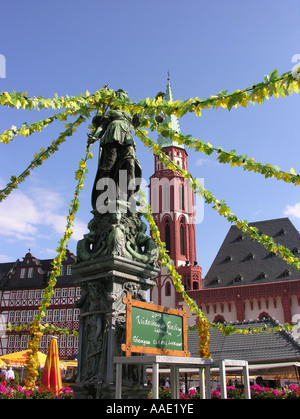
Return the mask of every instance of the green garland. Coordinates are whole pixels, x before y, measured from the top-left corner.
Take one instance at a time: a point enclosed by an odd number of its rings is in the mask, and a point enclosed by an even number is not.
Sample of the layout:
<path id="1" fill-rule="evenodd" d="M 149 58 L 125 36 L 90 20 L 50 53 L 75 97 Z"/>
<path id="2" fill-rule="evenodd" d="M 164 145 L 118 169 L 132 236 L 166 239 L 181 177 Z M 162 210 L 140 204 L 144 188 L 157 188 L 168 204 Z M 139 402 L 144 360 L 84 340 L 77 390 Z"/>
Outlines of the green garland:
<path id="1" fill-rule="evenodd" d="M 39 166 L 53 154 L 64 141 L 76 131 L 76 127 L 83 123 L 93 110 L 105 112 L 109 106 L 117 107 L 133 114 L 139 114 L 141 118 L 140 128 L 136 128 L 136 134 L 159 158 L 169 169 L 176 171 L 185 178 L 190 180 L 192 189 L 231 223 L 233 223 L 252 239 L 256 240 L 271 252 L 275 253 L 300 271 L 300 262 L 288 249 L 275 243 L 272 238 L 259 233 L 257 229 L 248 225 L 247 221 L 238 219 L 232 212 L 225 201 L 219 201 L 194 178 L 163 153 L 158 145 L 147 136 L 148 131 L 141 129 L 148 127 L 177 142 L 195 150 L 210 155 L 215 152 L 220 163 L 228 163 L 232 166 L 243 166 L 244 170 L 252 171 L 296 185 L 300 185 L 300 177 L 292 168 L 289 173 L 281 171 L 278 167 L 268 164 L 264 165 L 248 158 L 248 155 L 237 155 L 235 150 L 228 152 L 197 139 L 177 133 L 166 124 L 158 124 L 155 117 L 161 114 L 169 116 L 173 114 L 179 118 L 190 111 L 200 117 L 202 109 L 216 109 L 220 107 L 230 110 L 239 106 L 245 107 L 249 104 L 262 103 L 271 97 L 285 97 L 299 92 L 300 78 L 295 78 L 295 73 L 288 72 L 279 76 L 276 69 L 264 78 L 264 82 L 253 85 L 243 90 L 238 90 L 230 94 L 225 90 L 204 100 L 195 97 L 184 101 L 166 102 L 161 94 L 152 99 L 141 100 L 137 103 L 126 100 L 118 99 L 113 91 L 106 88 L 101 89 L 92 94 L 88 92 L 77 96 L 55 97 L 51 99 L 40 96 L 32 98 L 21 92 L 0 92 L 0 105 L 18 109 L 37 110 L 52 108 L 66 110 L 31 124 L 23 123 L 19 129 L 14 126 L 0 135 L 0 142 L 8 145 L 17 135 L 30 136 L 33 132 L 38 132 L 56 120 L 64 121 L 70 116 L 79 116 L 74 123 L 66 124 L 66 129 L 46 150 L 41 149 L 23 172 L 18 176 L 12 176 L 9 183 L 0 192 L 0 202 L 4 199 L 26 179 L 34 168 Z M 33 387 L 36 377 L 36 356 L 42 334 L 47 332 L 70 333 L 65 329 L 61 329 L 51 325 L 41 323 L 46 314 L 63 258 L 66 253 L 66 246 L 72 234 L 72 228 L 79 205 L 78 196 L 84 185 L 84 179 L 87 172 L 87 161 L 93 156 L 89 150 L 92 143 L 89 137 L 86 149 L 86 155 L 79 163 L 79 167 L 75 174 L 77 184 L 67 219 L 66 229 L 57 249 L 57 254 L 52 263 L 53 268 L 38 313 L 30 325 L 8 325 L 8 331 L 23 329 L 29 329 L 31 336 L 29 343 L 30 354 L 27 361 L 28 371 L 27 386 Z M 180 292 L 191 311 L 195 311 L 200 322 L 197 326 L 200 340 L 200 356 L 209 358 L 209 327 L 217 328 L 225 334 L 236 333 L 259 333 L 266 329 L 241 330 L 231 325 L 208 323 L 204 314 L 186 292 L 176 269 L 160 239 L 160 234 L 151 212 L 150 205 L 144 214 L 150 225 L 154 239 L 159 247 L 161 265 L 166 266 L 173 279 L 176 291 Z M 275 329 L 291 330 L 290 324 Z"/>
<path id="2" fill-rule="evenodd" d="M 300 260 L 296 257 L 293 254 L 290 250 L 281 245 L 276 244 L 272 238 L 264 234 L 260 234 L 258 229 L 249 225 L 247 221 L 239 219 L 230 209 L 226 202 L 223 200 L 219 201 L 211 192 L 205 189 L 198 179 L 192 177 L 190 173 L 183 169 L 172 160 L 166 154 L 162 152 L 159 146 L 145 134 L 147 131 L 136 128 L 136 135 L 141 139 L 145 146 L 150 147 L 154 154 L 159 156 L 160 162 L 164 163 L 167 169 L 174 171 L 178 171 L 179 174 L 190 181 L 193 191 L 206 201 L 204 202 L 213 206 L 211 207 L 219 213 L 219 215 L 223 216 L 232 224 L 234 224 L 246 234 L 251 239 L 255 240 L 263 245 L 267 250 L 276 254 L 283 259 L 289 264 L 300 271 Z"/>

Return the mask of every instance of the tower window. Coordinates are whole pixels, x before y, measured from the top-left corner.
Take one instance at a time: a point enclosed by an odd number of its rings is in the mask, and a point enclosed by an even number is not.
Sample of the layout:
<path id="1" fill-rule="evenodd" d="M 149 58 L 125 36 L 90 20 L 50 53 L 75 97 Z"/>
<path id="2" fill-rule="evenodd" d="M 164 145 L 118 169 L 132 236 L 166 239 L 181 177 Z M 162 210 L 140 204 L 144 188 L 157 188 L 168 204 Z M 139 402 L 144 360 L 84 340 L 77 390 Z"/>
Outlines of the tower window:
<path id="1" fill-rule="evenodd" d="M 184 206 L 184 186 L 181 182 L 179 185 L 179 210 L 183 210 L 185 209 Z"/>
<path id="2" fill-rule="evenodd" d="M 183 221 L 181 221 L 180 226 L 180 253 L 181 255 L 185 255 L 185 232 L 184 225 Z"/>
<path id="3" fill-rule="evenodd" d="M 171 238 L 170 229 L 169 220 L 166 220 L 165 227 L 165 236 L 166 250 L 168 250 L 169 254 L 171 251 Z"/>

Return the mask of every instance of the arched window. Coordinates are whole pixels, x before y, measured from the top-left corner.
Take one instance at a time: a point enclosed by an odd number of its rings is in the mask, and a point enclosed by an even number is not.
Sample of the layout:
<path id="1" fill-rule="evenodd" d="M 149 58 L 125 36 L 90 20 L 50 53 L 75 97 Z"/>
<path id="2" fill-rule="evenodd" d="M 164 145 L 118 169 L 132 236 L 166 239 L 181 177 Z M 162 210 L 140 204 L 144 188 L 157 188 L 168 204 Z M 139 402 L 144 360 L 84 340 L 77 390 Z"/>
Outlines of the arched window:
<path id="1" fill-rule="evenodd" d="M 180 223 L 180 253 L 181 255 L 185 255 L 185 229 L 183 220 L 181 220 Z"/>
<path id="2" fill-rule="evenodd" d="M 166 251 L 167 249 L 170 255 L 171 249 L 171 238 L 170 229 L 169 220 L 167 219 L 165 223 L 165 235 Z"/>
<path id="3" fill-rule="evenodd" d="M 271 316 L 266 312 L 262 312 L 263 313 L 260 313 L 258 318 L 260 319 L 258 320 L 263 320 L 271 318 Z"/>
<path id="4" fill-rule="evenodd" d="M 168 213 L 166 212 L 170 212 L 170 187 L 169 183 L 165 183 L 163 186 L 163 195 L 162 200 L 163 198 L 162 204 L 163 212 Z"/>
<path id="5" fill-rule="evenodd" d="M 170 282 L 167 282 L 165 288 L 165 296 L 171 296 L 171 286 Z"/>
<path id="6" fill-rule="evenodd" d="M 222 324 L 226 323 L 224 316 L 220 315 L 216 315 L 213 321 L 215 323 L 222 323 Z"/>
<path id="7" fill-rule="evenodd" d="M 179 203 L 179 210 L 183 210 L 185 209 L 184 202 L 184 185 L 185 184 L 181 183 L 179 185 L 179 197 L 178 195 Z"/>

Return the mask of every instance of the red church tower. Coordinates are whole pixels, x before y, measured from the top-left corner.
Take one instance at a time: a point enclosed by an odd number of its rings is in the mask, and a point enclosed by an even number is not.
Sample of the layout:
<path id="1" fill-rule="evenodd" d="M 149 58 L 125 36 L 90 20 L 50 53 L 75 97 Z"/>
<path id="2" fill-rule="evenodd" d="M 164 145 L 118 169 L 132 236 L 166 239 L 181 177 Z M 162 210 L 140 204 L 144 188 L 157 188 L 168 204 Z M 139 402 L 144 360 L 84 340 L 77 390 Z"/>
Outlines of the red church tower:
<path id="1" fill-rule="evenodd" d="M 166 243 L 166 247 L 173 262 L 178 271 L 182 276 L 182 281 L 186 290 L 197 290 L 202 288 L 201 268 L 197 263 L 196 251 L 194 195 L 188 180 L 184 179 L 179 172 L 174 172 L 166 168 L 164 164 L 160 162 L 158 156 L 154 156 L 154 173 L 150 179 L 150 202 L 153 215 L 159 228 L 162 240 Z M 156 282 L 156 286 L 151 290 L 150 298 L 154 303 L 170 307 L 176 307 L 176 300 L 175 291 L 172 280 L 166 268 L 162 267 L 159 275 L 155 278 Z M 184 146 L 164 137 L 160 134 L 158 138 L 158 143 L 163 151 L 183 169 L 188 170 L 187 157 L 187 153 Z M 172 115 L 166 118 L 165 122 L 170 123 L 173 130 L 180 133 L 180 128 L 178 118 Z M 173 101 L 173 96 L 169 78 L 168 81 L 165 100 L 169 101 Z"/>

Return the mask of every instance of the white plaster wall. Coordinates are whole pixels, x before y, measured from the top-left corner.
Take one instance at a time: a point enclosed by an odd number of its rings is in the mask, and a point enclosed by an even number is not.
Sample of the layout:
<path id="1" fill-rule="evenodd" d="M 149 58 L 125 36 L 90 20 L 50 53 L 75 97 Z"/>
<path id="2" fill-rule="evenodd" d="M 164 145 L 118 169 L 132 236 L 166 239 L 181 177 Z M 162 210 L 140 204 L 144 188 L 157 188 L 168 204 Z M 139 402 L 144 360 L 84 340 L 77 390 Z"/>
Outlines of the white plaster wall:
<path id="1" fill-rule="evenodd" d="M 258 300 L 253 300 L 253 309 L 251 309 L 250 301 L 248 300 L 245 301 L 245 320 L 254 320 L 258 319 L 260 314 L 263 312 L 265 312 L 276 319 L 280 324 L 284 324 L 284 318 L 283 309 L 280 297 L 276 297 L 276 308 L 274 305 L 273 299 L 269 298 L 268 303 L 268 308 L 264 299 L 261 299 L 260 304 L 260 309 L 258 304 Z"/>

